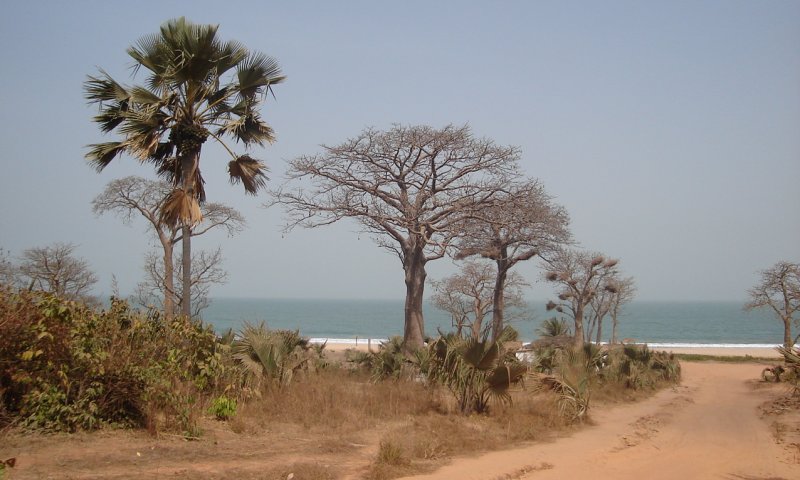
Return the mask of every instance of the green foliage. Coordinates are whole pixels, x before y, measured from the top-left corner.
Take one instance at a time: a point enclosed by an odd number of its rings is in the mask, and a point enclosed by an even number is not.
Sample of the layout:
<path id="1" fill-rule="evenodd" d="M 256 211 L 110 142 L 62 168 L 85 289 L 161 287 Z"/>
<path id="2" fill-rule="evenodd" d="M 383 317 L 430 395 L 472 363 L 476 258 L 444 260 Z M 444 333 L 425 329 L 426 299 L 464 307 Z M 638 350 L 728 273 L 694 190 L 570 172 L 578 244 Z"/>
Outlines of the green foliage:
<path id="1" fill-rule="evenodd" d="M 513 352 L 508 352 L 502 347 L 505 343 L 516 339 L 517 335 L 513 328 L 507 326 L 497 340 L 466 338 L 452 334 L 442 336 L 430 343 L 427 358 L 429 381 L 440 383 L 447 387 L 455 397 L 461 412 L 467 414 L 473 412 L 481 413 L 487 411 L 491 399 L 507 403 L 511 401 L 509 390 L 511 386 L 521 381 L 528 370 L 527 366 L 517 361 Z"/>
<path id="2" fill-rule="evenodd" d="M 298 372 L 313 370 L 325 366 L 324 357 L 324 344 L 320 346 L 314 346 L 305 338 L 300 336 L 298 331 L 280 330 L 269 330 L 263 322 L 258 325 L 246 324 L 240 333 L 239 338 L 232 343 L 232 356 L 243 369 L 245 376 L 245 383 L 254 387 L 261 386 L 263 381 L 280 387 L 288 385 Z"/>
<path id="3" fill-rule="evenodd" d="M 535 349 L 535 359 L 531 366 L 538 380 L 538 390 L 550 390 L 558 394 L 560 414 L 572 421 L 582 421 L 588 413 L 593 392 L 599 388 L 618 386 L 625 389 L 639 390 L 647 388 L 654 388 L 664 382 L 677 382 L 680 378 L 680 365 L 674 355 L 663 352 L 652 352 L 645 346 L 627 345 L 621 348 L 608 348 L 588 343 L 576 351 L 570 347 L 562 347 L 548 346 Z"/>
<path id="4" fill-rule="evenodd" d="M 552 317 L 542 322 L 543 323 L 536 329 L 536 333 L 543 337 L 554 337 L 571 335 L 571 330 L 565 319 L 561 318 Z"/>
<path id="5" fill-rule="evenodd" d="M 425 356 L 421 353 L 416 353 L 413 361 L 406 358 L 402 348 L 403 338 L 399 336 L 394 336 L 381 344 L 377 352 L 366 352 L 355 350 L 348 350 L 346 358 L 348 361 L 370 372 L 373 381 L 394 380 L 401 378 L 404 374 L 409 373 L 415 370 L 413 366 L 425 361 Z"/>
<path id="6" fill-rule="evenodd" d="M 208 410 L 210 414 L 215 416 L 219 420 L 228 420 L 232 418 L 236 415 L 237 407 L 237 400 L 229 398 L 224 395 L 221 395 L 213 400 Z"/>
<path id="7" fill-rule="evenodd" d="M 181 318 L 167 322 L 154 312 L 146 315 L 130 310 L 126 302 L 113 298 L 109 309 L 100 311 L 42 292 L 15 292 L 3 289 L 0 293 L 0 423 L 14 422 L 31 429 L 72 431 L 97 428 L 106 424 L 146 426 L 155 431 L 164 428 L 196 433 L 197 406 L 201 397 L 235 387 L 235 371 L 212 330 L 204 325 Z"/>

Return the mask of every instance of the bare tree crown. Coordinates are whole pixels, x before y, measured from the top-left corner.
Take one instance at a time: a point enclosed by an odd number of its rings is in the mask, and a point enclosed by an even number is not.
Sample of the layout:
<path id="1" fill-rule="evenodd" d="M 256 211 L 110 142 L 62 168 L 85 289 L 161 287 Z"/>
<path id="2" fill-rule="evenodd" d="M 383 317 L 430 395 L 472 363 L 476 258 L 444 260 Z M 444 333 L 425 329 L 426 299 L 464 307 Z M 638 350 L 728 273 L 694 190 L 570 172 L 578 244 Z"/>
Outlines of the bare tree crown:
<path id="1" fill-rule="evenodd" d="M 287 207 L 290 228 L 298 225 L 312 227 L 329 224 L 348 217 L 357 219 L 367 231 L 376 235 L 380 245 L 400 254 L 422 242 L 431 249 L 430 256 L 437 258 L 442 256 L 450 238 L 453 225 L 465 216 L 469 206 L 488 202 L 500 192 L 510 177 L 517 173 L 518 148 L 499 146 L 487 139 L 474 138 L 467 126 L 436 129 L 425 126 L 395 126 L 386 132 L 370 129 L 338 146 L 323 146 L 324 153 L 297 158 L 290 163 L 288 175 L 290 180 L 277 194 L 278 201 Z M 300 180 L 310 180 L 310 188 L 303 188 Z"/>

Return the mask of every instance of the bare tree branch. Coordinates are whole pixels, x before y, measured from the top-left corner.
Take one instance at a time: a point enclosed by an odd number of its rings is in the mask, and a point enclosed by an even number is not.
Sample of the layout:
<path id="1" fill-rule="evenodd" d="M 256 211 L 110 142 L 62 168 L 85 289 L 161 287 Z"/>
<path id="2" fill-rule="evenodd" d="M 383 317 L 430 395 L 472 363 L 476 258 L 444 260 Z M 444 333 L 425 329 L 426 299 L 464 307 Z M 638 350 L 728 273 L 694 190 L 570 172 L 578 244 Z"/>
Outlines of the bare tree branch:
<path id="1" fill-rule="evenodd" d="M 580 348 L 587 339 L 587 331 L 584 327 L 584 317 L 587 307 L 596 296 L 601 295 L 601 291 L 609 288 L 605 280 L 618 274 L 616 268 L 619 260 L 609 259 L 597 252 L 592 253 L 570 249 L 561 249 L 554 252 L 550 259 L 546 262 L 548 270 L 544 277 L 548 281 L 559 285 L 558 302 L 548 301 L 547 309 L 569 314 L 573 318 L 574 324 L 574 348 Z"/>
<path id="2" fill-rule="evenodd" d="M 565 209 L 555 204 L 537 179 L 512 181 L 489 201 L 470 212 L 460 225 L 455 243 L 457 251 L 456 258 L 461 259 L 477 255 L 494 261 L 497 269 L 492 327 L 492 338 L 496 339 L 504 328 L 503 290 L 509 271 L 518 263 L 539 256 L 546 257 L 562 246 L 571 242 L 571 235 L 568 228 L 569 218 Z"/>
<path id="3" fill-rule="evenodd" d="M 761 272 L 761 282 L 749 290 L 750 301 L 745 306 L 745 311 L 760 308 L 770 308 L 784 325 L 784 346 L 791 348 L 795 341 L 792 336 L 792 324 L 800 326 L 800 283 L 800 264 L 782 261 Z"/>
<path id="4" fill-rule="evenodd" d="M 517 173 L 518 148 L 498 146 L 490 140 L 473 137 L 468 127 L 448 126 L 439 130 L 424 126 L 396 126 L 387 131 L 367 130 L 338 146 L 324 146 L 321 154 L 300 157 L 290 162 L 287 183 L 273 193 L 274 202 L 285 206 L 288 216 L 287 231 L 297 226 L 316 227 L 330 224 L 345 218 L 353 218 L 383 247 L 398 255 L 403 265 L 407 287 L 404 344 L 408 351 L 421 347 L 424 335 L 422 311 L 426 263 L 444 256 L 455 234 L 455 228 L 477 205 L 489 203 Z"/>
<path id="5" fill-rule="evenodd" d="M 161 246 L 162 256 L 159 262 L 154 262 L 152 253 L 146 257 L 145 267 L 147 291 L 137 288 L 137 297 L 148 300 L 142 304 L 153 304 L 150 287 L 157 285 L 162 299 L 158 302 L 168 318 L 176 313 L 176 306 L 183 304 L 183 297 L 185 293 L 175 287 L 175 277 L 174 246 L 183 239 L 183 228 L 175 225 L 170 226 L 161 222 L 161 209 L 174 188 L 164 181 L 157 181 L 132 176 L 111 181 L 104 191 L 93 200 L 93 211 L 98 215 L 112 213 L 129 223 L 138 214 L 147 220 L 148 226 L 155 234 Z M 237 210 L 220 203 L 203 203 L 201 207 L 203 215 L 203 221 L 189 230 L 191 238 L 202 235 L 213 229 L 224 228 L 230 236 L 241 231 L 246 224 L 245 219 Z M 208 302 L 196 304 L 189 302 L 194 313 L 200 312 L 207 306 Z M 193 291 L 188 292 L 193 298 L 201 294 Z M 153 271 L 156 267 L 164 269 L 160 272 Z M 176 283 L 183 286 L 183 277 Z M 192 255 L 192 262 L 197 261 Z M 176 272 L 182 272 L 182 267 Z M 197 277 L 191 273 L 191 278 Z M 153 283 L 156 278 L 159 283 Z M 205 253 L 201 252 L 201 259 Z"/>
<path id="6" fill-rule="evenodd" d="M 19 272 L 24 282 L 31 288 L 47 291 L 66 298 L 73 299 L 86 298 L 88 292 L 97 281 L 95 274 L 90 270 L 88 262 L 83 259 L 74 257 L 73 255 L 76 245 L 68 243 L 57 243 L 44 247 L 36 247 L 25 250 L 22 254 L 19 266 Z"/>
<path id="7" fill-rule="evenodd" d="M 457 334 L 461 336 L 463 328 L 469 328 L 469 335 L 476 339 L 481 339 L 487 334 L 491 324 L 487 325 L 483 323 L 486 315 L 492 312 L 495 307 L 494 298 L 495 270 L 491 264 L 486 262 L 466 261 L 459 272 L 441 280 L 431 282 L 435 292 L 432 298 L 433 304 L 438 308 L 450 314 Z M 523 297 L 522 288 L 528 286 L 521 276 L 512 273 L 507 280 L 506 285 L 504 303 L 515 313 L 514 320 L 520 320 L 531 316 Z"/>

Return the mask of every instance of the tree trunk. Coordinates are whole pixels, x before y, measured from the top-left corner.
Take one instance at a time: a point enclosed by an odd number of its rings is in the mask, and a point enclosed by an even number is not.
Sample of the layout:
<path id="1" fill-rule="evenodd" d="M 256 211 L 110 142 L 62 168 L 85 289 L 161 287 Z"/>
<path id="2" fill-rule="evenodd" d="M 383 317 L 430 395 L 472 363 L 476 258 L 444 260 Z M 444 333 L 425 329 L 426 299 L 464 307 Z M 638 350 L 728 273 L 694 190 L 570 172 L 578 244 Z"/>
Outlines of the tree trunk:
<path id="1" fill-rule="evenodd" d="M 612 314 L 612 332 L 610 342 L 612 344 L 616 344 L 617 342 L 617 315 L 613 313 Z"/>
<path id="2" fill-rule="evenodd" d="M 191 236 L 192 226 L 184 224 L 181 228 L 182 232 L 182 283 L 181 306 L 181 314 L 189 319 L 192 313 L 191 306 Z M 185 193 L 196 199 L 197 198 L 194 184 L 200 156 L 200 150 L 198 147 L 197 151 L 185 154 L 181 156 L 182 167 L 182 187 Z"/>
<path id="3" fill-rule="evenodd" d="M 792 337 L 791 330 L 791 324 L 792 318 L 788 317 L 783 319 L 784 327 L 784 346 L 787 348 L 792 348 L 794 344 L 794 341 Z"/>
<path id="4" fill-rule="evenodd" d="M 577 350 L 583 347 L 584 341 L 583 316 L 584 306 L 578 301 L 578 306 L 575 312 L 575 319 L 574 317 L 575 329 L 573 343 L 575 350 Z"/>
<path id="5" fill-rule="evenodd" d="M 597 326 L 596 345 L 600 345 L 601 341 L 602 323 L 603 317 L 599 317 L 597 320 Z"/>
<path id="6" fill-rule="evenodd" d="M 493 296 L 492 334 L 492 340 L 496 341 L 504 327 L 504 311 L 505 303 L 504 288 L 509 268 L 504 258 L 497 261 L 497 274 Z M 505 257 L 505 248 L 503 251 L 503 257 Z"/>
<path id="7" fill-rule="evenodd" d="M 164 297 L 163 302 L 164 315 L 167 320 L 171 320 L 174 316 L 175 312 L 174 301 L 174 292 L 175 294 L 174 279 L 173 245 L 169 239 L 165 238 L 160 238 L 163 250 L 164 276 L 162 288 Z"/>
<path id="8" fill-rule="evenodd" d="M 187 318 L 191 317 L 191 231 L 191 227 L 187 226 L 182 226 L 182 283 L 181 306 L 181 314 Z"/>
<path id="9" fill-rule="evenodd" d="M 414 248 L 404 253 L 404 265 L 406 290 L 404 334 L 403 349 L 407 355 L 423 347 L 424 343 L 424 321 L 422 308 L 426 275 L 425 266 L 426 260 L 422 248 Z"/>

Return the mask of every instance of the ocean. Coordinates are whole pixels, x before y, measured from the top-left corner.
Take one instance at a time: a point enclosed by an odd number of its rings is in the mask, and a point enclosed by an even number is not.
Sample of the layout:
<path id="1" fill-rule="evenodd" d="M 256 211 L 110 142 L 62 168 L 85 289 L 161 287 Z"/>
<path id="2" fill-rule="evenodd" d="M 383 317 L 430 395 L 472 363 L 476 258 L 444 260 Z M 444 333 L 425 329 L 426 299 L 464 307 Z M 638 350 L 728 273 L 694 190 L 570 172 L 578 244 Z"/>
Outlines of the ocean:
<path id="1" fill-rule="evenodd" d="M 208 309 L 203 312 L 203 319 L 220 332 L 228 329 L 239 330 L 247 322 L 256 324 L 263 321 L 271 328 L 299 330 L 302 335 L 317 340 L 328 339 L 332 342 L 351 343 L 369 338 L 378 341 L 396 335 L 403 335 L 403 300 L 356 300 L 215 298 Z M 628 304 L 619 320 L 618 337 L 635 339 L 655 347 L 714 346 L 768 347 L 782 343 L 782 323 L 767 310 L 744 312 L 740 302 L 641 302 Z M 513 323 L 523 340 L 530 341 L 537 337 L 535 331 L 542 321 L 553 316 L 553 312 L 546 312 L 543 301 L 529 303 L 533 319 Z M 426 303 L 424 309 L 426 335 L 435 336 L 438 328 L 445 332 L 452 330 L 451 321 L 447 314 Z M 611 330 L 610 318 L 604 321 L 604 340 L 608 340 Z"/>

